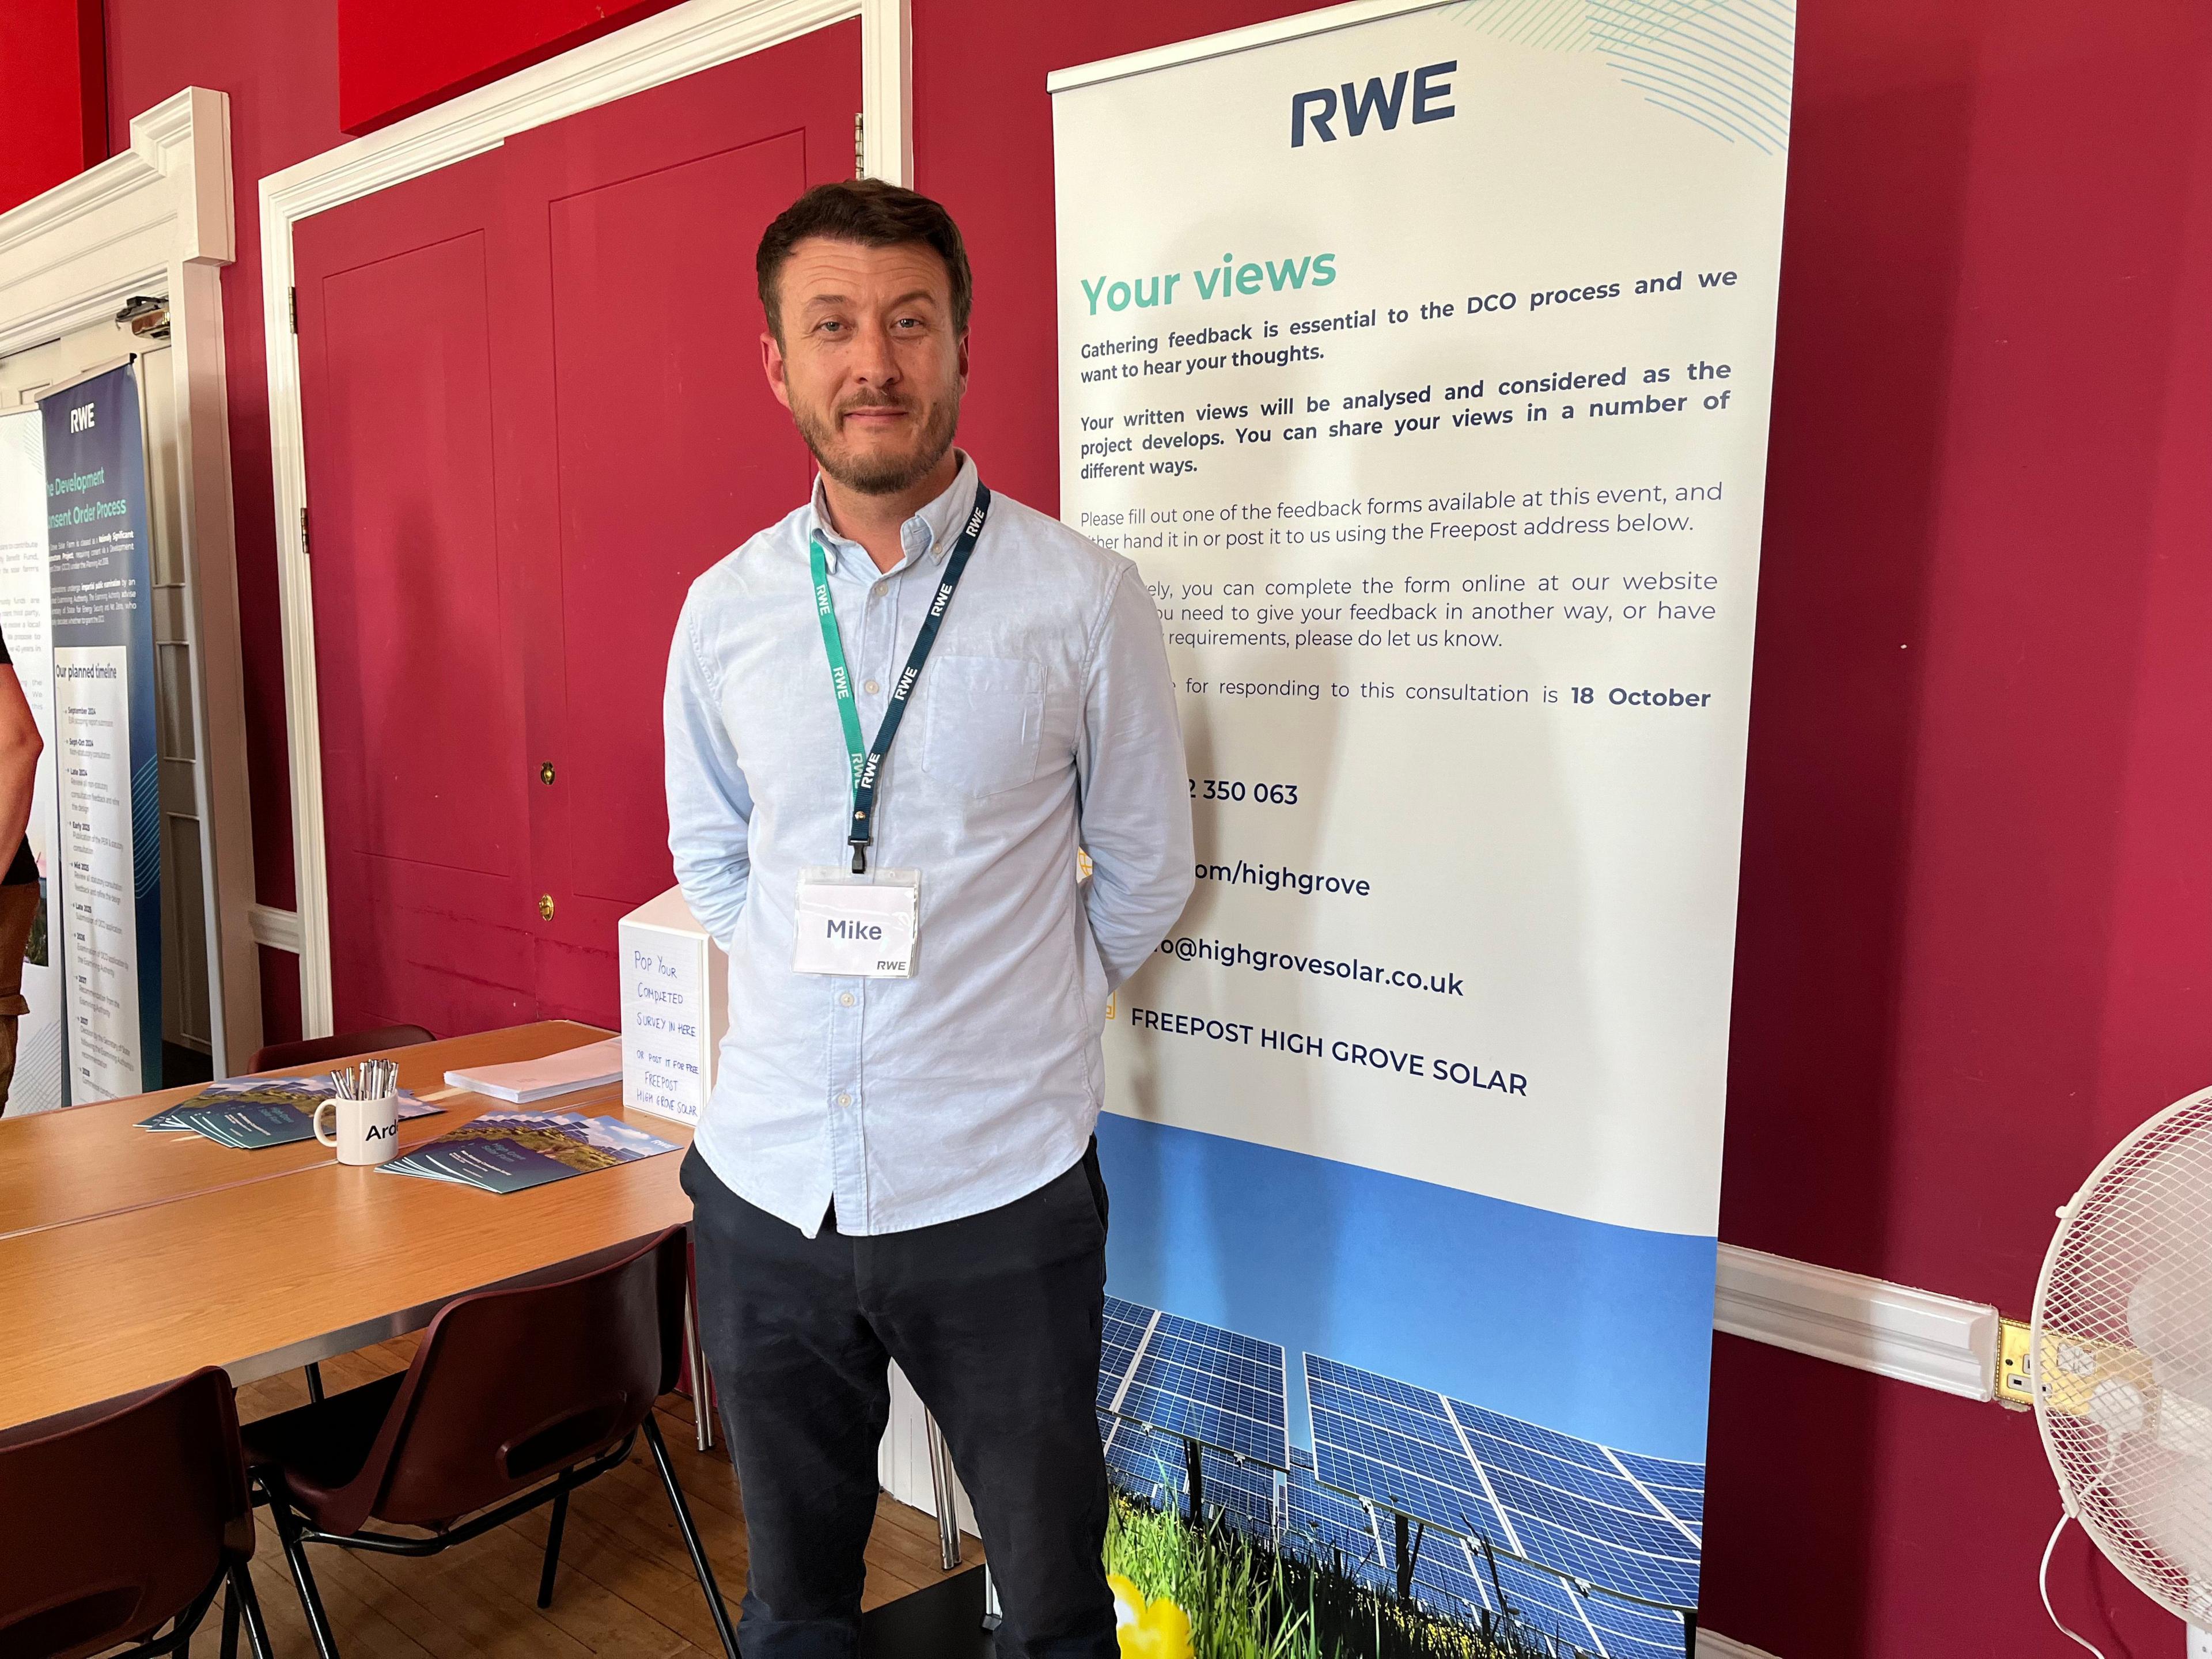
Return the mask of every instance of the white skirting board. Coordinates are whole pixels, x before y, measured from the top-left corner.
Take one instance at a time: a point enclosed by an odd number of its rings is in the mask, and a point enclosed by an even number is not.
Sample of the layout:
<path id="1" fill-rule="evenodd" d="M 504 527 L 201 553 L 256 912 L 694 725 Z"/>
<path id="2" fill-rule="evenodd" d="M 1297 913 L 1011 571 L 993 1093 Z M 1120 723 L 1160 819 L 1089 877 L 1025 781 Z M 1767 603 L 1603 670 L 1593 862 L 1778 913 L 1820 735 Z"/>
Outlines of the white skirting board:
<path id="1" fill-rule="evenodd" d="M 1697 1636 L 1697 1659 L 1777 1659 L 1774 1656 L 1765 1650 L 1701 1628 Z"/>

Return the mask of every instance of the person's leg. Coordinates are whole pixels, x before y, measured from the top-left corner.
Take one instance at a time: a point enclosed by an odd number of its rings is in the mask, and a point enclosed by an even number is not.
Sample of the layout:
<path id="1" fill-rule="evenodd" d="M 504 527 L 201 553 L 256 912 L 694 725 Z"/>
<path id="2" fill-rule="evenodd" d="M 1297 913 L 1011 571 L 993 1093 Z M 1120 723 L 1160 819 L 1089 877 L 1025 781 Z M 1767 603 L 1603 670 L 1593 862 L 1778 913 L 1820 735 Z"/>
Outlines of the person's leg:
<path id="1" fill-rule="evenodd" d="M 1096 1413 L 1105 1270 L 1104 1193 L 1089 1158 L 1032 1194 L 989 1212 L 940 1225 L 856 1241 L 862 1304 L 884 1341 L 940 1424 L 974 1505 L 1006 1619 L 998 1643 L 1005 1659 L 1115 1659 L 1115 1613 L 1101 1559 L 1108 1513 L 1107 1479 Z"/>
<path id="2" fill-rule="evenodd" d="M 700 1328 L 738 1480 L 747 1532 L 750 1569 L 738 1638 L 744 1659 L 851 1659 L 857 1654 L 865 1548 L 877 1507 L 878 1445 L 889 1415 L 887 1354 L 856 1305 L 852 1241 L 827 1228 L 813 1240 L 730 1192 L 695 1150 L 685 1156 L 682 1183 L 693 1200 Z"/>
<path id="3" fill-rule="evenodd" d="M 18 1017 L 29 1010 L 21 994 L 24 954 L 34 923 L 40 889 L 34 882 L 0 887 L 0 1115 L 5 1114 L 16 1062 Z"/>

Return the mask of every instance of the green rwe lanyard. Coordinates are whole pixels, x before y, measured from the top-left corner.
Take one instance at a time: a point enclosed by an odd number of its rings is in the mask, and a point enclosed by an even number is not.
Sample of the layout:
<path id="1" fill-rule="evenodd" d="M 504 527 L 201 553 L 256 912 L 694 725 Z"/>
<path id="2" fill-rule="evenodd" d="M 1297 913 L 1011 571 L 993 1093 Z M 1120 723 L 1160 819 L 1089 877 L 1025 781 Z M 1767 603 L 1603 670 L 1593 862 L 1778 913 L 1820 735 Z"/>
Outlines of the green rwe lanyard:
<path id="1" fill-rule="evenodd" d="M 867 849 L 872 842 L 877 789 L 884 759 L 891 747 L 914 688 L 933 644 L 943 617 L 988 515 L 991 493 L 978 481 L 974 507 L 949 555 L 947 565 L 898 681 L 893 687 L 872 747 L 864 747 L 858 711 L 828 580 L 826 556 L 818 534 L 810 536 L 810 561 L 820 625 L 850 763 L 854 804 L 848 843 L 853 850 L 852 872 L 866 873 Z"/>

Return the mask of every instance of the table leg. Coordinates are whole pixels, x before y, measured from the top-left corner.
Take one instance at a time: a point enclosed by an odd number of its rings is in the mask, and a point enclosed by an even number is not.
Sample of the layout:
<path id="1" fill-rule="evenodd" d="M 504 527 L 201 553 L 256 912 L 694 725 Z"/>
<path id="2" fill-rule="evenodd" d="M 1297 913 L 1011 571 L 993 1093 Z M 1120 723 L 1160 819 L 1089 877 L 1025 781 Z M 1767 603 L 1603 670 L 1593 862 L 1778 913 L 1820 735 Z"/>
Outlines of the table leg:
<path id="1" fill-rule="evenodd" d="M 941 1430 L 933 1414 L 925 1413 L 927 1441 L 929 1455 L 934 1500 L 939 1529 L 942 1570 L 950 1572 L 959 1565 L 961 1559 L 961 1538 L 953 1491 L 951 1460 Z"/>
<path id="2" fill-rule="evenodd" d="M 695 1414 L 695 1438 L 697 1449 L 704 1453 L 714 1445 L 714 1415 L 713 1387 L 707 1364 L 697 1310 L 696 1269 L 687 1273 L 684 1304 L 684 1338 L 691 1378 Z"/>

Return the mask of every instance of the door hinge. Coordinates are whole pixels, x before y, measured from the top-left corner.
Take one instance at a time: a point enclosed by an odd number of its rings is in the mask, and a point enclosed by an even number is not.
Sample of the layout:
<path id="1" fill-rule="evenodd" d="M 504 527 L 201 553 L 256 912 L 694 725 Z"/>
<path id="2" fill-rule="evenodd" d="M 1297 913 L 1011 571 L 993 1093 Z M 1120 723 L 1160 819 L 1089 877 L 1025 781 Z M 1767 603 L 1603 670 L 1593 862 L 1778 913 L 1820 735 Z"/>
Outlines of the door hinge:
<path id="1" fill-rule="evenodd" d="M 291 332 L 296 336 L 299 332 L 297 299 L 297 289 L 295 285 L 289 289 L 289 318 Z"/>
<path id="2" fill-rule="evenodd" d="M 855 112 L 854 126 L 854 161 L 855 179 L 865 177 L 864 112 Z"/>
<path id="3" fill-rule="evenodd" d="M 308 511 L 303 507 L 300 511 L 300 526 L 301 550 L 304 556 L 310 550 Z"/>

